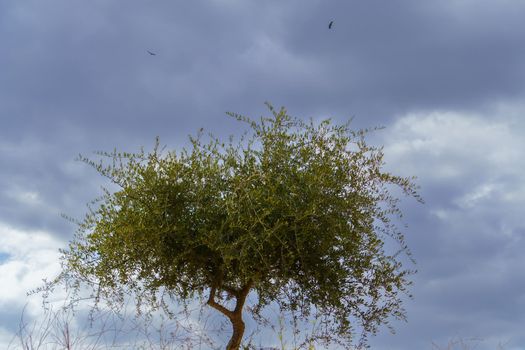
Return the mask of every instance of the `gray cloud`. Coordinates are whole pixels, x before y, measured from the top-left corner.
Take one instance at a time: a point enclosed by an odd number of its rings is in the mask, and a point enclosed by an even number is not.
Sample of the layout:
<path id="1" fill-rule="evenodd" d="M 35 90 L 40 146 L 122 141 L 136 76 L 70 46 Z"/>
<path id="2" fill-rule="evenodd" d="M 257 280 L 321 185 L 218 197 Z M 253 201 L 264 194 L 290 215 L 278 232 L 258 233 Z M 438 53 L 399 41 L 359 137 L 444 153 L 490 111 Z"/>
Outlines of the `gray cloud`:
<path id="1" fill-rule="evenodd" d="M 524 302 L 523 295 L 525 280 L 520 271 L 525 262 L 521 253 L 524 242 L 525 227 L 521 220 L 524 198 L 523 193 L 525 179 L 521 173 L 524 125 L 482 115 L 463 115 L 459 113 L 436 112 L 409 115 L 398 120 L 384 136 L 385 150 L 388 167 L 401 173 L 418 175 L 426 205 L 422 207 L 407 203 L 404 207 L 410 227 L 407 233 L 408 243 L 415 255 L 419 272 L 414 279 L 414 300 L 407 301 L 409 320 L 406 325 L 398 324 L 399 334 L 393 337 L 383 334 L 376 339 L 378 349 L 431 348 L 432 341 L 444 346 L 448 340 L 458 337 L 484 339 L 476 348 L 493 350 L 499 342 L 518 347 L 523 343 L 522 331 Z"/>

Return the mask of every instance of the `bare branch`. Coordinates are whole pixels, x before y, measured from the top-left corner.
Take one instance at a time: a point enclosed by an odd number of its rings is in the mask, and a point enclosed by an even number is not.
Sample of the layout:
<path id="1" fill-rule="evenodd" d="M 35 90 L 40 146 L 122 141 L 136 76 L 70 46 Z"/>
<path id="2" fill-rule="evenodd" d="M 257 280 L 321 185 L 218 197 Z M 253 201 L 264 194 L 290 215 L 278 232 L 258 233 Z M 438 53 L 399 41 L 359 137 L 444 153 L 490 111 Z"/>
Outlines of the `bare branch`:
<path id="1" fill-rule="evenodd" d="M 233 312 L 222 305 L 218 304 L 215 300 L 216 287 L 212 287 L 210 290 L 209 298 L 207 302 L 208 305 L 222 313 L 230 319 L 234 318 L 234 312 Z"/>

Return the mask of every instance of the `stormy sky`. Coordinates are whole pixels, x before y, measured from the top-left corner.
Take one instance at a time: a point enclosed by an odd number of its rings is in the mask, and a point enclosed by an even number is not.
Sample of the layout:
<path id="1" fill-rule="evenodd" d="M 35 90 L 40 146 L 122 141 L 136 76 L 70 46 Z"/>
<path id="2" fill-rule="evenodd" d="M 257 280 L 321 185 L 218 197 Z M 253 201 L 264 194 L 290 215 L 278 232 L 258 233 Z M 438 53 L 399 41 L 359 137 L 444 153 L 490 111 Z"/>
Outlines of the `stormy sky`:
<path id="1" fill-rule="evenodd" d="M 152 146 L 157 135 L 170 150 L 187 145 L 187 136 L 202 127 L 220 136 L 240 133 L 239 125 L 224 114 L 229 111 L 255 117 L 269 114 L 263 102 L 286 107 L 291 115 L 302 118 L 330 118 L 341 123 L 353 118 L 354 127 L 386 126 L 371 136 L 371 143 L 384 146 L 386 169 L 399 175 L 416 176 L 425 205 L 406 198 L 403 203 L 406 240 L 417 262 L 412 291 L 414 298 L 406 302 L 408 322 L 392 322 L 397 334 L 391 335 L 386 328 L 370 341 L 374 350 L 432 349 L 432 342 L 444 346 L 450 339 L 478 339 L 476 349 L 525 349 L 525 225 L 522 219 L 525 212 L 525 2 L 515 0 L 365 0 L 269 0 L 265 1 L 215 0 L 189 1 L 90 0 L 8 0 L 0 2 L 0 305 L 0 341 L 8 341 L 16 329 L 21 310 L 27 302 L 24 294 L 58 271 L 58 250 L 71 239 L 76 228 L 61 217 L 61 213 L 80 218 L 87 211 L 86 203 L 100 195 L 104 180 L 92 169 L 74 160 L 79 153 L 90 155 L 97 150 L 133 151 Z"/>

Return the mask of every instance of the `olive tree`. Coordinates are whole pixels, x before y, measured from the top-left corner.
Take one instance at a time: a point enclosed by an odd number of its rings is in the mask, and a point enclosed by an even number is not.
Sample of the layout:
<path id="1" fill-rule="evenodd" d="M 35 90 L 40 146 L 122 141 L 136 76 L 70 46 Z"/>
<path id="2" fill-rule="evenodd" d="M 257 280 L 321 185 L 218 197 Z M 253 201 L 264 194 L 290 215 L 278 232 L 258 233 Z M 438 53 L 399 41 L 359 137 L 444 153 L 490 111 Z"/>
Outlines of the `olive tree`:
<path id="1" fill-rule="evenodd" d="M 394 219 L 401 216 L 397 197 L 392 194 L 392 187 L 420 200 L 412 179 L 396 176 L 382 170 L 384 165 L 382 149 L 370 146 L 364 141 L 368 130 L 352 131 L 350 124 L 336 125 L 329 120 L 308 122 L 289 116 L 284 108 L 276 110 L 268 104 L 271 115 L 256 120 L 233 113 L 228 114 L 248 127 L 242 137 L 224 142 L 211 135 L 205 139 L 201 131 L 198 136 L 190 137 L 191 145 L 177 152 L 158 149 L 158 140 L 153 151 L 136 153 L 102 152 L 97 154 L 110 158 L 109 162 L 80 158 L 118 186 L 114 192 L 108 190 L 80 224 L 77 234 L 63 254 L 63 272 L 60 278 L 79 283 L 86 282 L 95 288 L 97 296 L 119 301 L 132 292 L 138 304 L 158 305 L 159 299 L 168 298 L 183 303 L 200 300 L 226 317 L 232 325 L 232 333 L 226 349 L 239 349 L 245 329 L 243 312 L 249 292 L 256 296 L 249 310 L 256 316 L 267 306 L 273 303 L 304 318 L 313 312 L 322 319 L 326 338 L 350 342 L 356 326 L 368 333 L 375 333 L 390 317 L 405 318 L 401 297 L 407 293 L 411 271 L 402 267 L 402 256 L 410 256 L 402 234 L 396 227 Z M 391 252 L 383 246 L 388 238 L 400 248 Z"/>

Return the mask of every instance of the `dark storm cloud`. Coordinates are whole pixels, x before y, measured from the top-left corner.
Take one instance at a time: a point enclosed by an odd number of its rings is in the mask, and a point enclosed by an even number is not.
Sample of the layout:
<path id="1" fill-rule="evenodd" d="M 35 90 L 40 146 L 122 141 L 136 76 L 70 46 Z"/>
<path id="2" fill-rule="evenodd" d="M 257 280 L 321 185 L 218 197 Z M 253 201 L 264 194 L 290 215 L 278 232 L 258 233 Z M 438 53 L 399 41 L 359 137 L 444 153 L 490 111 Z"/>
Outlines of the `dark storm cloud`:
<path id="1" fill-rule="evenodd" d="M 301 116 L 328 114 L 344 118 L 354 114 L 361 120 L 382 122 L 404 111 L 415 108 L 480 108 L 480 100 L 512 97 L 522 90 L 522 73 L 523 51 L 520 44 L 523 25 L 517 15 L 521 5 L 506 5 L 503 9 L 486 3 L 482 6 L 457 8 L 452 5 L 411 1 L 380 2 L 376 1 L 343 1 L 282 4 L 274 1 L 260 5 L 213 1 L 192 4 L 181 2 L 164 2 L 146 5 L 138 1 L 106 3 L 101 1 L 71 3 L 57 0 L 46 4 L 35 2 L 13 5 L 4 11 L 3 40 L 6 53 L 0 60 L 3 67 L 8 67 L 2 86 L 2 114 L 18 121 L 8 124 L 13 132 L 20 121 L 50 131 L 60 130 L 63 123 L 73 123 L 91 133 L 124 140 L 130 136 L 148 138 L 162 130 L 174 130 L 165 134 L 179 136 L 176 130 L 190 131 L 193 121 L 217 126 L 222 124 L 224 110 L 233 110 L 244 113 L 263 112 L 262 102 L 266 100 L 289 106 L 292 111 Z M 331 18 L 337 18 L 337 28 L 329 31 L 326 26 Z M 152 58 L 146 50 L 153 50 L 158 55 Z"/>
<path id="2" fill-rule="evenodd" d="M 114 128 L 120 127 L 127 133 L 150 131 L 155 132 L 162 128 L 186 127 L 193 119 L 211 122 L 219 114 L 221 118 L 226 106 L 223 100 L 233 101 L 228 109 L 236 107 L 240 100 L 239 93 L 244 90 L 253 91 L 263 87 L 258 84 L 268 78 L 262 76 L 254 56 L 243 59 L 244 55 L 255 49 L 254 54 L 265 54 L 266 42 L 273 47 L 273 26 L 282 27 L 284 20 L 275 5 L 264 5 L 258 8 L 234 5 L 226 6 L 220 2 L 209 2 L 196 4 L 167 2 L 145 5 L 141 2 L 109 3 L 97 1 L 88 4 L 80 2 L 70 3 L 58 0 L 47 4 L 34 2 L 13 6 L 6 14 L 7 19 L 4 23 L 5 43 L 7 55 L 2 58 L 2 66 L 10 68 L 2 86 L 2 95 L 5 102 L 4 113 L 21 122 L 27 122 L 50 131 L 60 127 L 60 123 L 71 123 L 91 131 L 101 129 L 101 133 L 114 134 Z M 279 74 L 290 66 L 280 66 L 279 57 L 274 57 Z M 156 58 L 147 54 L 147 50 L 156 51 Z M 274 81 L 276 87 L 282 82 Z M 281 76 L 290 81 L 291 77 Z"/>
<path id="3" fill-rule="evenodd" d="M 86 176 L 76 182 L 61 169 L 80 152 L 89 154 L 93 150 L 118 148 L 136 151 L 140 145 L 152 145 L 155 135 L 160 135 L 166 144 L 173 147 L 184 143 L 186 135 L 203 126 L 218 133 L 235 133 L 237 126 L 223 114 L 228 110 L 250 112 L 255 104 L 260 111 L 265 98 L 248 99 L 248 103 L 243 105 L 246 94 L 259 89 L 264 90 L 265 73 L 273 74 L 269 67 L 278 68 L 277 75 L 271 76 L 274 86 L 290 84 L 298 74 L 308 71 L 308 66 L 293 68 L 296 59 L 287 55 L 274 41 L 292 7 L 282 7 L 272 3 L 257 8 L 233 3 L 212 2 L 196 4 L 167 2 L 145 5 L 141 2 L 111 3 L 99 1 L 73 3 L 57 0 L 51 3 L 31 2 L 4 5 L 1 35 L 6 54 L 0 57 L 0 65 L 6 68 L 0 88 L 1 139 L 8 149 L 0 157 L 5 188 L 9 188 L 10 196 L 3 190 L 0 198 L 1 218 L 17 225 L 49 228 L 49 213 L 70 206 L 63 198 L 63 193 L 71 193 L 67 186 L 86 188 L 82 183 L 94 174 L 85 169 Z M 47 208 L 46 215 L 34 202 L 32 207 L 12 193 L 18 189 L 25 189 L 18 197 L 37 195 Z M 146 50 L 153 50 L 158 54 L 153 58 Z M 292 74 L 285 73 L 290 67 Z"/>
<path id="4" fill-rule="evenodd" d="M 74 162 L 74 152 L 61 149 L 51 142 L 44 143 L 25 138 L 15 143 L 0 142 L 0 166 L 2 170 L 0 174 L 0 221 L 26 229 L 41 229 L 58 234 L 70 236 L 73 227 L 60 215 L 65 214 L 81 217 L 86 208 L 83 204 L 89 200 L 94 198 L 100 190 L 101 181 L 91 178 L 90 169 Z M 81 197 L 84 203 L 78 202 Z"/>
<path id="5" fill-rule="evenodd" d="M 294 23 L 283 35 L 286 39 L 286 47 L 299 56 L 323 62 L 324 74 L 319 80 L 324 83 L 325 93 L 314 94 L 316 103 L 324 103 L 354 112 L 361 117 L 387 119 L 401 112 L 417 108 L 424 109 L 440 108 L 467 109 L 478 109 L 490 100 L 517 98 L 523 90 L 523 64 L 524 48 L 520 43 L 525 29 L 520 14 L 524 9 L 524 5 L 517 2 L 507 2 L 502 6 L 498 3 L 485 1 L 479 2 L 466 1 L 460 2 L 444 1 L 438 2 L 404 1 L 334 1 L 319 5 L 320 14 L 312 11 L 293 18 Z M 322 31 L 312 24 L 320 18 L 336 18 L 338 26 L 331 32 Z"/>

